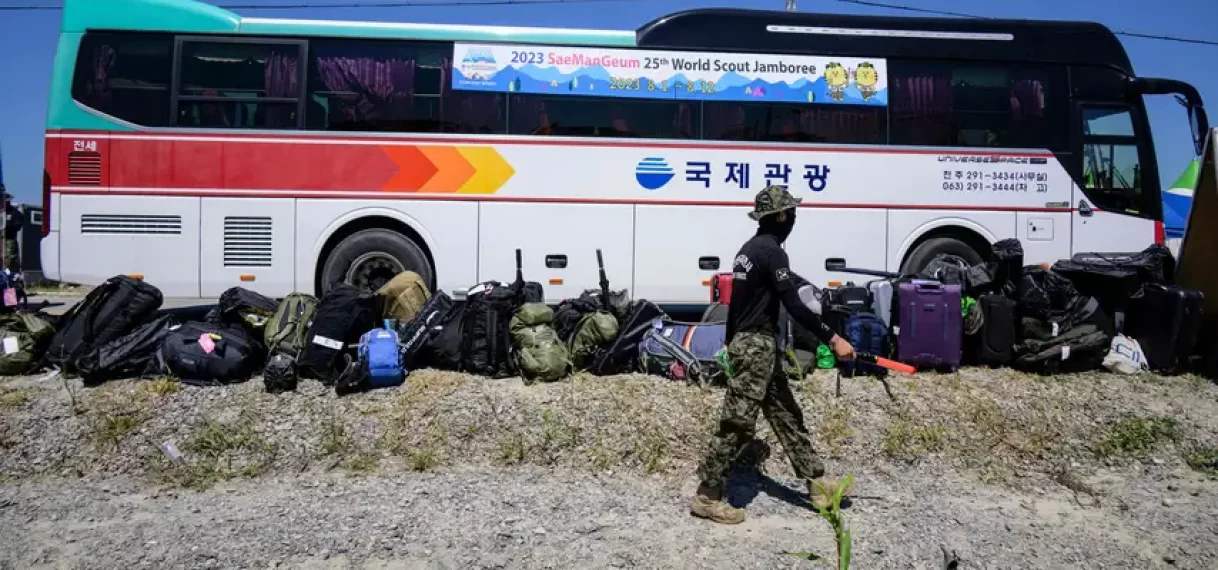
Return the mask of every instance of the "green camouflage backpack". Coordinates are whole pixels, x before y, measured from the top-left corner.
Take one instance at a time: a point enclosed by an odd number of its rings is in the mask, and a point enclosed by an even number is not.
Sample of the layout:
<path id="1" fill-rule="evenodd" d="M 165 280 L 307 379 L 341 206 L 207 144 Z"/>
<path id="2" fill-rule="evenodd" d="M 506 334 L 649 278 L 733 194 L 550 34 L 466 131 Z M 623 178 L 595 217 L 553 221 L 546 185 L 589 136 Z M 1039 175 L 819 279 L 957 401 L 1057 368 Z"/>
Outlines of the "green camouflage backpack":
<path id="1" fill-rule="evenodd" d="M 295 358 L 306 343 L 306 334 L 315 313 L 318 301 L 315 297 L 302 293 L 291 293 L 283 299 L 275 313 L 265 326 L 264 340 L 270 354 L 283 353 Z"/>
<path id="2" fill-rule="evenodd" d="M 578 369 L 586 369 L 592 365 L 597 355 L 610 343 L 616 338 L 618 331 L 618 323 L 616 318 L 608 312 L 598 311 L 583 316 L 575 327 L 575 331 L 570 344 L 570 361 Z"/>
<path id="3" fill-rule="evenodd" d="M 565 376 L 570 366 L 567 347 L 561 342 L 553 326 L 553 310 L 544 303 L 526 303 L 517 311 L 509 323 L 516 365 L 526 384 L 530 384 L 535 381 L 550 382 L 556 381 Z"/>
<path id="4" fill-rule="evenodd" d="M 55 334 L 54 328 L 46 321 L 35 314 L 16 312 L 0 315 L 0 375 L 16 375 L 28 373 L 38 362 L 47 344 Z"/>

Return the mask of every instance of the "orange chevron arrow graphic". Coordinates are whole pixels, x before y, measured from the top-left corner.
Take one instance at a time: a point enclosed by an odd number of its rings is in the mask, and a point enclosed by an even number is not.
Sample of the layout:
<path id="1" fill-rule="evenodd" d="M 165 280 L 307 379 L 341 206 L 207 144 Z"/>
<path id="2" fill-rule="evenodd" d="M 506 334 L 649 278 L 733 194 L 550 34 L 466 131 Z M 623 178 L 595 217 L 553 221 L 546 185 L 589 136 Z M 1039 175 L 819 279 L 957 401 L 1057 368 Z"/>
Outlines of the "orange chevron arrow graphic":
<path id="1" fill-rule="evenodd" d="M 418 190 L 437 174 L 437 165 L 432 164 L 417 146 L 383 146 L 382 149 L 398 167 L 397 173 L 383 185 L 382 190 L 414 192 Z"/>
<path id="2" fill-rule="evenodd" d="M 476 173 L 475 167 L 463 157 L 456 147 L 446 146 L 419 146 L 418 148 L 427 159 L 438 168 L 438 172 L 420 188 L 418 192 L 435 193 L 454 193 L 472 178 Z"/>
<path id="3" fill-rule="evenodd" d="M 456 147 L 459 152 L 472 167 L 475 174 L 456 191 L 461 194 L 493 194 L 515 174 L 514 170 L 493 147 L 484 146 L 482 147 Z"/>

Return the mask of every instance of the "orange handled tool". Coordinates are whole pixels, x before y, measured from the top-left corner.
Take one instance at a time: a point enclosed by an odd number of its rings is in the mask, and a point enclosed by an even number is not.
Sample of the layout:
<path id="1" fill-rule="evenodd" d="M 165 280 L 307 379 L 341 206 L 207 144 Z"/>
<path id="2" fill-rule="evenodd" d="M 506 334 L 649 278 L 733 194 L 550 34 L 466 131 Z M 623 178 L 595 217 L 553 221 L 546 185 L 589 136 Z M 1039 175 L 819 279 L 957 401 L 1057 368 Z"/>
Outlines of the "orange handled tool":
<path id="1" fill-rule="evenodd" d="M 902 373 L 912 375 L 916 373 L 915 367 L 900 362 L 866 353 L 855 353 L 855 360 L 864 362 Z M 881 376 L 876 378 L 882 385 L 886 393 L 891 400 L 896 401 L 895 395 L 892 392 L 887 380 Z M 841 376 L 839 372 L 837 380 L 836 394 L 839 398 L 841 395 Z"/>
<path id="2" fill-rule="evenodd" d="M 916 368 L 912 366 L 890 359 L 873 355 L 866 353 L 856 353 L 857 360 L 873 364 L 887 369 L 906 374 L 912 375 L 916 373 Z"/>

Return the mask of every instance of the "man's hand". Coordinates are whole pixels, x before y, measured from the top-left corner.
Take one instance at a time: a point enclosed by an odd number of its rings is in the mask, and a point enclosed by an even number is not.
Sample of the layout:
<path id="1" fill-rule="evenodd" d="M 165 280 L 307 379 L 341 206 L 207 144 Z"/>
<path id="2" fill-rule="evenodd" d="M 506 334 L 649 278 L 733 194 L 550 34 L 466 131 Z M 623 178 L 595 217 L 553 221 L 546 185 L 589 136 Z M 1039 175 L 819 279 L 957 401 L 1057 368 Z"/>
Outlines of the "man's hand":
<path id="1" fill-rule="evenodd" d="M 830 348 L 838 360 L 847 361 L 854 360 L 855 356 L 855 351 L 852 345 L 847 341 L 841 337 L 835 335 L 830 342 Z"/>

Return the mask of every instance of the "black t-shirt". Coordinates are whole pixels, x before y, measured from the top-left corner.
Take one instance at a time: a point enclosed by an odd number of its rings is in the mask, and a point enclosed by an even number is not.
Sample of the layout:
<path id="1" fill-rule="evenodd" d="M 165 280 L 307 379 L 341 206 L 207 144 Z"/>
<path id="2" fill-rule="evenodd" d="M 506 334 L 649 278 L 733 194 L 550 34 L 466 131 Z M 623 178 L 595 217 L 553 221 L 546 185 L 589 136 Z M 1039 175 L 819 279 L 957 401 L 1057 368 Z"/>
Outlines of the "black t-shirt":
<path id="1" fill-rule="evenodd" d="M 762 234 L 749 239 L 742 247 L 733 263 L 733 287 L 728 316 L 728 336 L 729 340 L 738 332 L 756 332 L 777 333 L 781 295 L 787 290 L 799 286 L 799 278 L 790 269 L 788 256 L 774 235 Z"/>

